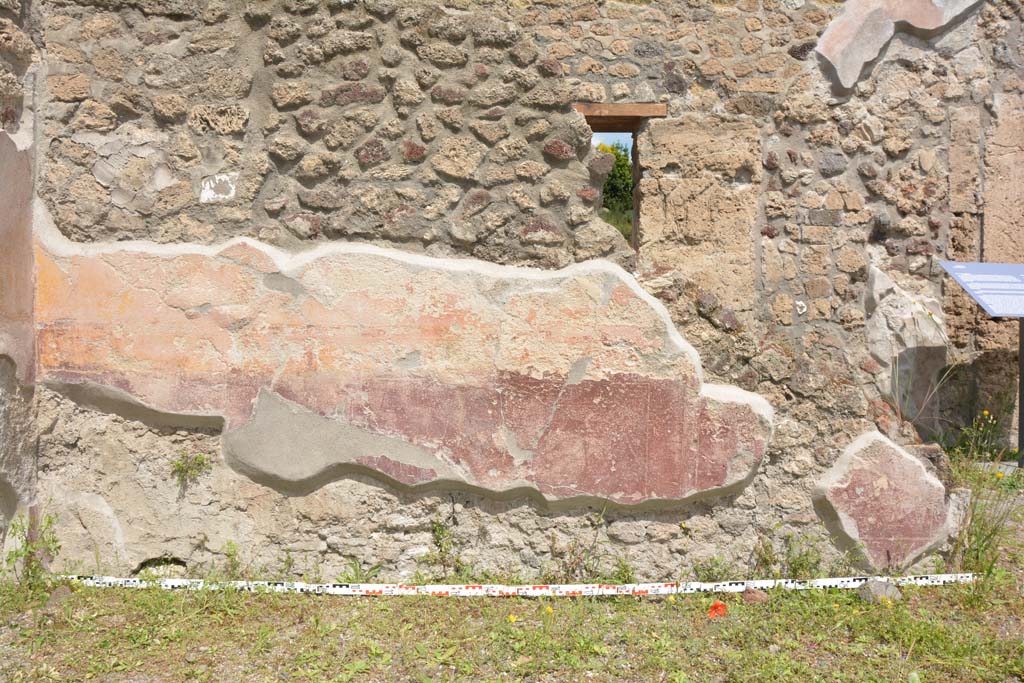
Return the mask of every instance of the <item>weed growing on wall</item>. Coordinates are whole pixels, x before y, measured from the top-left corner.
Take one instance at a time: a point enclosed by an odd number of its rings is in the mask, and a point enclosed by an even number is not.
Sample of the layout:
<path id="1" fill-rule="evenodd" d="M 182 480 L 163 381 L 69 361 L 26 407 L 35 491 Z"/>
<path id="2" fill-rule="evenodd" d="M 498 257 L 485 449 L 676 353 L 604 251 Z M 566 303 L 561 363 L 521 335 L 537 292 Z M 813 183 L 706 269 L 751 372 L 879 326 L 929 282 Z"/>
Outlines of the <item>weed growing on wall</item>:
<path id="1" fill-rule="evenodd" d="M 362 563 L 355 557 L 349 559 L 349 564 L 345 571 L 336 578 L 337 583 L 370 583 L 377 580 L 382 568 L 381 564 L 376 564 L 368 568 L 364 568 Z"/>
<path id="2" fill-rule="evenodd" d="M 24 515 L 18 515 L 12 520 L 8 533 L 13 542 L 4 559 L 4 574 L 13 576 L 18 583 L 32 591 L 45 587 L 49 576 L 46 566 L 60 553 L 61 545 L 55 533 L 57 516 L 47 513 L 40 518 L 34 526 L 31 517 Z"/>
<path id="3" fill-rule="evenodd" d="M 209 455 L 202 453 L 192 453 L 182 452 L 171 464 L 171 474 L 177 482 L 182 493 L 191 485 L 196 483 L 200 477 L 212 470 L 213 464 Z"/>
<path id="4" fill-rule="evenodd" d="M 1009 527 L 1019 503 L 1019 492 L 1015 486 L 1003 485 L 1006 475 L 989 468 L 981 468 L 970 464 L 965 467 L 961 465 L 955 468 L 959 480 L 969 486 L 971 492 L 964 522 L 957 537 L 951 559 L 953 567 L 958 570 L 978 573 L 986 577 L 991 576 L 999 558 L 999 547 L 1009 534 Z M 1019 473 L 1015 473 L 1015 478 L 1020 477 Z"/>
<path id="5" fill-rule="evenodd" d="M 973 419 L 971 423 L 953 434 L 947 435 L 942 444 L 944 449 L 951 458 L 955 457 L 965 461 L 998 461 L 1016 459 L 1017 450 L 1003 447 L 1005 431 L 1002 423 L 1012 415 L 1012 404 L 1007 404 L 995 412 L 985 409 Z"/>
<path id="6" fill-rule="evenodd" d="M 691 573 L 695 581 L 710 583 L 728 581 L 739 580 L 743 578 L 738 568 L 730 562 L 718 557 L 712 557 L 694 563 L 691 568 Z"/>
<path id="7" fill-rule="evenodd" d="M 581 533 L 574 534 L 563 547 L 559 544 L 554 534 L 549 538 L 552 557 L 551 563 L 541 571 L 543 580 L 550 583 L 572 583 L 593 580 L 600 575 L 600 559 L 597 552 L 597 548 L 600 532 L 604 525 L 604 509 L 600 512 L 591 516 L 589 521 L 594 531 L 588 543 L 581 537 Z"/>
<path id="8" fill-rule="evenodd" d="M 445 521 L 434 519 L 431 524 L 432 543 L 434 547 L 433 551 L 424 556 L 424 560 L 441 568 L 441 578 L 448 578 L 449 576 L 463 574 L 466 570 L 466 566 L 460 556 L 460 550 L 451 525 Z"/>

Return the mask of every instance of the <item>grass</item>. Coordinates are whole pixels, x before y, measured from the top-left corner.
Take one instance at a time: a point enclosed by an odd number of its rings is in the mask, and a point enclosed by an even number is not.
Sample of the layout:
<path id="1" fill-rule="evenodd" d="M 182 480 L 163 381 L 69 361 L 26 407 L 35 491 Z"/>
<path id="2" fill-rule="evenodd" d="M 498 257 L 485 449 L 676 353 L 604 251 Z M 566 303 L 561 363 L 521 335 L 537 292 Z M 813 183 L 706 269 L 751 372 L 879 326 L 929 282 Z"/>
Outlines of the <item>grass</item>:
<path id="1" fill-rule="evenodd" d="M 101 589 L 55 587 L 45 576 L 19 574 L 22 583 L 0 579 L 0 681 L 100 681 L 111 683 L 218 681 L 568 681 L 587 680 L 741 683 L 750 681 L 864 683 L 870 682 L 1015 683 L 1024 677 L 1024 475 L 975 466 L 992 421 L 985 421 L 980 432 L 949 453 L 955 480 L 973 489 L 968 522 L 949 560 L 951 568 L 984 573 L 978 583 L 938 588 L 903 588 L 904 601 L 872 606 L 850 591 L 773 592 L 768 603 L 747 605 L 736 595 L 696 595 L 665 598 L 469 599 L 414 597 L 342 598 L 329 596 Z M 821 549 L 810 539 L 789 536 L 780 549 L 763 543 L 755 557 L 759 575 L 816 575 L 821 569 Z M 582 537 L 564 550 L 561 564 L 551 569 L 551 580 L 584 580 L 595 571 L 591 545 Z M 444 573 L 472 583 L 446 522 L 433 523 L 434 559 Z M 60 552 L 45 520 L 29 551 L 7 557 L 8 579 L 19 560 Z M 693 569 L 700 580 L 736 579 L 737 568 L 710 559 Z M 224 547 L 224 568 L 211 569 L 211 576 L 231 579 L 246 573 L 233 543 Z M 378 566 L 365 567 L 354 559 L 341 581 L 385 581 Z M 728 603 L 728 616 L 710 621 L 707 611 L 716 598 Z M 620 558 L 613 577 L 622 583 L 633 580 L 633 569 Z"/>
<path id="2" fill-rule="evenodd" d="M 628 241 L 632 233 L 632 223 L 633 219 L 632 212 L 629 213 L 602 208 L 599 213 L 599 217 L 607 223 L 618 229 L 624 238 Z"/>
<path id="3" fill-rule="evenodd" d="M 58 605 L 45 606 L 50 591 L 27 591 L 9 583 L 0 584 L 0 681 L 392 681 L 609 680 L 632 681 L 830 681 L 859 682 L 906 681 L 915 672 L 919 681 L 1003 683 L 1024 676 L 1024 561 L 1019 530 L 1001 550 L 1000 567 L 980 585 L 904 589 L 905 600 L 889 605 L 868 605 L 850 591 L 775 592 L 767 604 L 747 605 L 737 596 L 696 596 L 562 600 L 405 598 L 347 598 L 267 594 L 75 589 Z M 707 610 L 716 597 L 728 603 L 728 617 L 709 621 Z"/>

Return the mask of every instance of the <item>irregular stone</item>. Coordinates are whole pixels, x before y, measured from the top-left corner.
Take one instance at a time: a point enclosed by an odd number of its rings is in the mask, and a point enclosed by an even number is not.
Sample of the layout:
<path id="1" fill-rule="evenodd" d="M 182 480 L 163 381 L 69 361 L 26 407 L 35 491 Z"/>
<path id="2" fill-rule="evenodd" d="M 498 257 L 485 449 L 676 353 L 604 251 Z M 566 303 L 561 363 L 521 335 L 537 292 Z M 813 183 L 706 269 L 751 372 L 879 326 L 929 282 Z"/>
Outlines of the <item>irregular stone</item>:
<path id="1" fill-rule="evenodd" d="M 276 108 L 280 110 L 286 110 L 295 109 L 311 102 L 312 98 L 308 84 L 301 82 L 278 82 L 273 85 L 271 89 L 271 97 Z"/>
<path id="2" fill-rule="evenodd" d="M 556 272 L 504 269 L 460 259 L 444 260 L 336 243 L 294 257 L 243 239 L 221 247 L 89 245 L 87 249 L 63 239 L 52 226 L 42 229 L 36 260 L 38 380 L 123 406 L 123 411 L 151 410 L 187 421 L 202 416 L 223 417 L 225 461 L 252 479 L 291 494 L 303 495 L 351 472 L 370 470 L 408 487 L 450 480 L 493 492 L 530 488 L 552 501 L 587 496 L 627 505 L 707 496 L 742 489 L 764 457 L 773 413 L 764 399 L 732 387 L 703 384 L 698 354 L 677 333 L 666 311 L 619 268 L 599 261 Z M 620 420 L 621 405 L 647 405 L 643 419 Z"/>
<path id="3" fill-rule="evenodd" d="M 304 153 L 306 148 L 306 143 L 302 140 L 293 136 L 284 135 L 274 138 L 268 146 L 268 152 L 275 157 L 290 162 L 295 161 L 301 157 Z"/>
<path id="4" fill-rule="evenodd" d="M 566 161 L 576 158 L 576 153 L 572 146 L 562 140 L 557 139 L 553 139 L 544 145 L 543 150 L 544 154 L 559 161 Z"/>
<path id="5" fill-rule="evenodd" d="M 324 135 L 323 140 L 326 147 L 331 150 L 335 150 L 339 148 L 346 148 L 353 144 L 364 133 L 363 128 L 358 125 L 354 122 L 346 120 L 337 120 L 326 124 L 324 127 Z"/>
<path id="6" fill-rule="evenodd" d="M 944 486 L 919 460 L 877 432 L 868 432 L 851 443 L 818 483 L 814 493 L 816 511 L 841 544 L 852 550 L 859 547 L 870 566 L 877 570 L 902 569 L 926 552 L 944 543 L 950 532 Z"/>
<path id="7" fill-rule="evenodd" d="M 555 109 L 563 107 L 570 103 L 573 97 L 572 90 L 568 84 L 560 82 L 540 86 L 520 97 L 520 101 L 523 105 L 543 109 Z"/>
<path id="8" fill-rule="evenodd" d="M 347 54 L 369 50 L 376 47 L 376 39 L 372 34 L 342 30 L 334 30 L 321 41 L 322 50 L 327 58 L 340 54 Z"/>
<path id="9" fill-rule="evenodd" d="M 473 104 L 479 107 L 491 107 L 497 105 L 506 105 L 512 103 L 517 98 L 517 89 L 513 86 L 502 84 L 495 84 L 478 87 L 472 90 L 469 95 L 469 101 Z"/>
<path id="10" fill-rule="evenodd" d="M 896 585 L 888 581 L 876 579 L 871 579 L 858 589 L 858 596 L 863 600 L 872 604 L 889 603 L 898 601 L 902 599 L 902 594 Z"/>
<path id="11" fill-rule="evenodd" d="M 338 68 L 338 74 L 343 80 L 352 81 L 360 81 L 368 76 L 370 69 L 369 63 L 366 59 L 357 58 L 345 62 Z"/>
<path id="12" fill-rule="evenodd" d="M 493 145 L 509 135 L 509 129 L 503 122 L 493 122 L 475 121 L 469 124 L 469 129 L 483 142 L 489 145 Z"/>
<path id="13" fill-rule="evenodd" d="M 444 84 L 437 84 L 431 90 L 431 97 L 434 102 L 440 103 L 446 105 L 453 105 L 462 103 L 469 92 L 463 86 Z"/>
<path id="14" fill-rule="evenodd" d="M 365 168 L 377 165 L 390 158 L 390 153 L 384 143 L 378 138 L 373 138 L 362 145 L 361 145 L 354 150 L 354 154 L 361 167 Z"/>
<path id="15" fill-rule="evenodd" d="M 387 92 L 382 86 L 359 83 L 343 83 L 321 91 L 320 106 L 344 106 L 357 103 L 380 103 L 385 99 Z"/>
<path id="16" fill-rule="evenodd" d="M 413 106 L 419 104 L 424 101 L 425 96 L 416 81 L 411 79 L 400 79 L 393 85 L 392 94 L 395 102 L 399 105 Z"/>
<path id="17" fill-rule="evenodd" d="M 905 26 L 925 30 L 936 30 L 948 25 L 968 10 L 982 4 L 980 0 L 851 0 L 843 5 L 843 13 L 831 22 L 818 41 L 816 50 L 829 61 L 835 69 L 840 83 L 844 88 L 852 88 L 856 83 L 865 65 L 877 58 L 883 48 L 890 40 L 898 28 Z"/>
<path id="18" fill-rule="evenodd" d="M 473 177 L 483 159 L 486 149 L 483 145 L 469 137 L 453 137 L 443 141 L 431 158 L 431 166 L 438 172 L 450 177 L 464 180 Z"/>
<path id="19" fill-rule="evenodd" d="M 109 106 L 93 100 L 87 100 L 80 104 L 70 124 L 73 130 L 92 130 L 104 132 L 110 131 L 117 127 L 117 116 Z"/>
<path id="20" fill-rule="evenodd" d="M 238 68 L 216 68 L 211 71 L 206 81 L 204 92 L 207 96 L 219 99 L 243 99 L 249 94 L 252 83 L 252 75 Z"/>
<path id="21" fill-rule="evenodd" d="M 845 155 L 837 153 L 827 153 L 821 157 L 819 164 L 819 169 L 824 177 L 829 178 L 842 174 L 848 166 L 848 160 Z"/>
<path id="22" fill-rule="evenodd" d="M 417 55 L 422 59 L 428 61 L 438 67 L 443 68 L 459 67 L 465 65 L 468 60 L 468 54 L 465 49 L 445 43 L 431 43 L 433 44 L 424 45 L 417 48 Z"/>
<path id="23" fill-rule="evenodd" d="M 411 140 L 404 140 L 399 147 L 404 161 L 408 163 L 418 163 L 422 161 L 426 158 L 427 151 L 426 147 Z"/>
<path id="24" fill-rule="evenodd" d="M 231 105 L 219 106 L 201 105 L 192 110 L 188 118 L 188 124 L 195 132 L 200 134 L 210 131 L 223 135 L 238 135 L 245 132 L 249 119 L 249 110 L 239 105 Z"/>
<path id="25" fill-rule="evenodd" d="M 979 180 L 982 176 L 981 168 L 980 139 L 982 133 L 981 110 L 975 106 L 963 106 L 950 108 L 949 184 L 950 188 L 950 210 L 955 213 L 977 213 L 980 190 Z"/>
<path id="26" fill-rule="evenodd" d="M 56 75 L 47 77 L 47 84 L 51 95 L 57 100 L 65 102 L 75 102 L 88 99 L 90 95 L 90 81 L 83 73 L 71 75 Z"/>

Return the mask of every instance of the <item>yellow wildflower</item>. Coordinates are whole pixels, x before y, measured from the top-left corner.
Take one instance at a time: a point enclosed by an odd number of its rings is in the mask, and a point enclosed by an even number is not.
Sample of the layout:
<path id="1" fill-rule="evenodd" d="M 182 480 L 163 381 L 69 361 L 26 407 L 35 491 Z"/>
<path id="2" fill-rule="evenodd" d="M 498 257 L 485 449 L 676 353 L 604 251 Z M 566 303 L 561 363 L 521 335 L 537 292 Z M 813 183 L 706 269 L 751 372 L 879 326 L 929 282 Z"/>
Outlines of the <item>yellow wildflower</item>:
<path id="1" fill-rule="evenodd" d="M 1004 473 L 1000 471 L 996 473 L 996 477 L 997 479 L 1001 479 L 1004 477 Z"/>
<path id="2" fill-rule="evenodd" d="M 990 412 L 986 409 L 982 411 L 983 416 L 989 416 Z"/>
<path id="3" fill-rule="evenodd" d="M 668 600 L 669 602 L 673 604 L 676 602 L 676 598 L 675 595 L 669 595 Z"/>
<path id="4" fill-rule="evenodd" d="M 512 614 L 511 613 L 508 617 L 508 622 L 512 624 L 514 624 L 517 620 L 517 619 L 516 615 Z"/>
<path id="5" fill-rule="evenodd" d="M 553 609 L 549 604 L 545 609 L 548 615 L 553 614 Z"/>

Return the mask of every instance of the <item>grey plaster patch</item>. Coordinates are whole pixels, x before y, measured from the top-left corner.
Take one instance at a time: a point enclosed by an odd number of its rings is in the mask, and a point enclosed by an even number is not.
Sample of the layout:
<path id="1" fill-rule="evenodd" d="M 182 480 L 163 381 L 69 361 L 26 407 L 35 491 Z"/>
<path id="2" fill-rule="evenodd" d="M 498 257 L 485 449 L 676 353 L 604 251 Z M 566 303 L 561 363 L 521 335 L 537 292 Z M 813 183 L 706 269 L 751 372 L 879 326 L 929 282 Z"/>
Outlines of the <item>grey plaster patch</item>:
<path id="1" fill-rule="evenodd" d="M 263 282 L 264 286 L 269 289 L 292 295 L 297 298 L 307 293 L 304 287 L 295 279 L 277 272 L 265 275 Z"/>
<path id="2" fill-rule="evenodd" d="M 288 495 L 306 495 L 339 478 L 354 467 L 361 470 L 367 467 L 359 463 L 359 459 L 385 456 L 396 463 L 434 471 L 436 478 L 462 479 L 457 474 L 427 451 L 398 438 L 375 434 L 336 419 L 321 416 L 268 390 L 259 393 L 251 422 L 223 436 L 223 450 L 226 462 L 237 471 L 258 482 Z"/>

